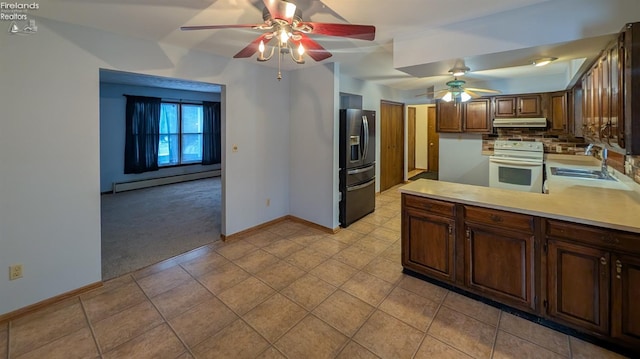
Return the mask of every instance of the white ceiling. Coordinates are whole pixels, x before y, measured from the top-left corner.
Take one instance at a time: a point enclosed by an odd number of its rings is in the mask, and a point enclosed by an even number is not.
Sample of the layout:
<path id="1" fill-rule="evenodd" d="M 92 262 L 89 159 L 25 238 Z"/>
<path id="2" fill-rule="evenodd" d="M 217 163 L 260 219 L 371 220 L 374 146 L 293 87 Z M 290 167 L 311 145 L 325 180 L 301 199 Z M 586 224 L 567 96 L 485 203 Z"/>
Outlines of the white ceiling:
<path id="1" fill-rule="evenodd" d="M 464 78 L 472 86 L 493 88 L 509 93 L 559 90 L 570 86 L 626 22 L 640 21 L 640 0 L 461 0 L 453 1 L 431 0 L 399 0 L 391 1 L 357 0 L 289 0 L 302 9 L 304 21 L 376 25 L 376 40 L 372 42 L 323 36 L 311 36 L 335 55 L 326 61 L 337 61 L 344 75 L 418 93 L 431 86 L 439 89 L 451 78 L 446 72 L 457 62 L 464 62 L 472 71 Z M 180 31 L 180 26 L 238 24 L 257 24 L 262 22 L 262 0 L 50 0 L 40 4 L 35 17 L 72 24 L 207 52 L 230 58 L 261 33 L 255 30 L 239 29 Z M 551 66 L 534 69 L 529 62 L 541 56 L 551 56 L 559 58 Z M 287 59 L 284 63 L 284 70 L 300 67 Z M 270 60 L 265 66 L 276 66 L 278 61 Z M 315 65 L 313 60 L 307 59 L 306 67 Z M 251 58 L 233 61 L 256 61 Z"/>

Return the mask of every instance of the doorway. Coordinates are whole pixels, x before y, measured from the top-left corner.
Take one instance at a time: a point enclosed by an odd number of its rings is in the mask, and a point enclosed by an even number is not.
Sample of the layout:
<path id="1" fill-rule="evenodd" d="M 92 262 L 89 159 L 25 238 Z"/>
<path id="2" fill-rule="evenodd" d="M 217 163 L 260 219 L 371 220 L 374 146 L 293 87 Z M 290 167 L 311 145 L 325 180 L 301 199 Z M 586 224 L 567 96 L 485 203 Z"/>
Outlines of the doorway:
<path id="1" fill-rule="evenodd" d="M 385 101 L 381 101 L 380 129 L 380 192 L 384 191 L 396 185 L 404 182 L 404 104 L 400 103 Z"/>
<path id="2" fill-rule="evenodd" d="M 407 113 L 408 129 L 407 133 L 408 137 L 407 176 L 408 180 L 414 180 L 422 178 L 431 179 L 438 179 L 439 138 L 438 134 L 435 130 L 435 106 L 431 105 L 414 105 L 407 108 Z"/>
<path id="3" fill-rule="evenodd" d="M 221 175 L 222 163 L 204 164 L 196 157 L 201 146 L 162 146 L 163 136 L 159 138 L 158 163 L 162 154 L 170 154 L 166 158 L 179 159 L 177 164 L 165 165 L 154 171 L 137 174 L 124 174 L 124 163 L 126 97 L 122 94 L 161 98 L 160 112 L 161 120 L 189 124 L 194 128 L 202 129 L 203 113 L 202 106 L 204 102 L 221 102 L 222 96 L 220 85 L 181 80 L 181 84 L 189 82 L 190 87 L 178 89 L 168 87 L 176 80 L 153 76 L 155 87 L 143 86 L 151 76 L 100 69 L 100 135 L 101 253 L 102 280 L 111 279 L 219 240 L 222 229 L 224 194 Z M 172 132 L 164 136 L 185 138 L 182 133 Z M 164 127 L 165 131 L 183 128 L 175 124 Z M 222 115 L 217 126 L 222 127 Z M 221 141 L 224 135 L 220 129 Z"/>

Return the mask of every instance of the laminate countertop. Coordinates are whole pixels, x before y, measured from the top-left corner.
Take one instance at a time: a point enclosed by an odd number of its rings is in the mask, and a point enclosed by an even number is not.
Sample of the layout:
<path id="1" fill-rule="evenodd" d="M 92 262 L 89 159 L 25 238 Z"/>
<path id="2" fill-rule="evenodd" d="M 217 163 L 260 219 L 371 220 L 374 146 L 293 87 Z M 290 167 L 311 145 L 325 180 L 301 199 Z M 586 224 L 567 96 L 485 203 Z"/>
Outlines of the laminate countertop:
<path id="1" fill-rule="evenodd" d="M 614 184 L 597 181 L 557 178 L 560 176 L 552 176 L 547 178 L 549 194 L 532 193 L 423 179 L 416 180 L 399 188 L 401 193 L 482 207 L 519 213 L 626 231 L 640 233 L 640 191 L 620 181 Z M 557 159 L 548 161 L 547 170 L 551 165 L 570 166 L 565 160 Z M 586 163 L 572 163 L 577 167 L 584 168 Z"/>

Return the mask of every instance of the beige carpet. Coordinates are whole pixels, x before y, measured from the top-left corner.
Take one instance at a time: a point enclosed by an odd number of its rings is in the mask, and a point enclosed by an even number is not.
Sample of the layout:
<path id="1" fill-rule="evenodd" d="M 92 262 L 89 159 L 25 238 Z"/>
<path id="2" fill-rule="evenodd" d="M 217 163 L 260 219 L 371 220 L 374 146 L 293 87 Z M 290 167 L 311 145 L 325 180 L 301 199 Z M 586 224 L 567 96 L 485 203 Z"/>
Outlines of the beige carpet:
<path id="1" fill-rule="evenodd" d="M 220 177 L 216 177 L 113 194 L 105 194 L 101 196 L 102 242 L 102 274 L 103 280 L 111 279 L 218 240 L 220 236 L 221 218 L 221 188 Z"/>

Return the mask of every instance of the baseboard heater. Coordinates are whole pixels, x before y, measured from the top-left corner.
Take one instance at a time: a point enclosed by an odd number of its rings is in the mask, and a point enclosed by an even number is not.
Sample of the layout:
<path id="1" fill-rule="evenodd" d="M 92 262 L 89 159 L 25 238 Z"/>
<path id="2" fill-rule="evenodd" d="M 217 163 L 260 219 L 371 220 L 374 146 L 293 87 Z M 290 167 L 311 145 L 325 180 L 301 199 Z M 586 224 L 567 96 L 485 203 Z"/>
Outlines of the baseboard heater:
<path id="1" fill-rule="evenodd" d="M 222 175 L 220 170 L 213 170 L 209 171 L 170 176 L 148 179 L 125 182 L 114 182 L 112 186 L 112 193 L 116 193 L 126 191 L 139 189 L 156 186 L 176 183 L 214 177 Z"/>

